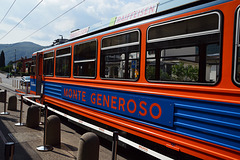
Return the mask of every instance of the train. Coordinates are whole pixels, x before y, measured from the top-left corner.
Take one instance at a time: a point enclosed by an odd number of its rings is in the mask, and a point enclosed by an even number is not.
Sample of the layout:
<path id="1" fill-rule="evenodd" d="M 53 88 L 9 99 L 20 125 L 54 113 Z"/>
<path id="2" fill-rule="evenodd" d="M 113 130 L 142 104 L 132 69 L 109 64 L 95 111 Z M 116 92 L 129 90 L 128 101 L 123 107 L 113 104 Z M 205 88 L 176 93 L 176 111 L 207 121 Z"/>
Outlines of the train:
<path id="1" fill-rule="evenodd" d="M 188 0 L 184 1 L 168 0 L 163 0 L 112 18 L 107 22 L 77 30 L 71 33 L 71 39 L 64 43 L 52 46 L 33 53 L 32 58 L 30 85 L 30 93 L 42 96 L 41 102 L 62 111 L 79 117 L 87 121 L 112 130 L 118 130 L 131 140 L 151 146 L 155 145 L 155 151 L 166 155 L 164 151 L 169 150 L 177 153 L 181 153 L 201 159 L 230 159 L 235 160 L 240 159 L 240 53 L 240 0 Z"/>

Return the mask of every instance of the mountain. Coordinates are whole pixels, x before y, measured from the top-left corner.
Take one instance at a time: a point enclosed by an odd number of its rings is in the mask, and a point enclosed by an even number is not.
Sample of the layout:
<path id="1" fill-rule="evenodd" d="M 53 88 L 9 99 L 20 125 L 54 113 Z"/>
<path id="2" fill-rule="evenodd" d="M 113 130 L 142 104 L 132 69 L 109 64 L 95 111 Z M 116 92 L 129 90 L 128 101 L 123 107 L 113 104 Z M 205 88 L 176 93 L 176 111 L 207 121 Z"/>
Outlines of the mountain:
<path id="1" fill-rule="evenodd" d="M 5 56 L 5 62 L 6 66 L 9 62 L 10 61 L 15 61 L 15 52 L 16 54 L 16 60 L 19 60 L 21 57 L 26 58 L 24 57 L 30 58 L 35 51 L 38 51 L 42 49 L 48 47 L 46 46 L 41 46 L 37 44 L 30 42 L 19 42 L 21 43 L 7 44 L 0 44 L 0 53 L 3 49 Z"/>

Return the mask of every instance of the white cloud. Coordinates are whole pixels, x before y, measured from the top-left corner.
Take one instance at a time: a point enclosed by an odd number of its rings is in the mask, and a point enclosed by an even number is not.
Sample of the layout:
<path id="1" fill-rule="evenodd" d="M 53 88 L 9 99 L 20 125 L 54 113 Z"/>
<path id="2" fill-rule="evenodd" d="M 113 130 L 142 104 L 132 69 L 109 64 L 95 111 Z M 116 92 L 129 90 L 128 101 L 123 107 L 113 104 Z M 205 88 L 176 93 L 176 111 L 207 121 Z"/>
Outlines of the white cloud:
<path id="1" fill-rule="evenodd" d="M 57 31 L 59 33 L 71 30 L 72 29 L 75 27 L 75 22 L 74 20 L 69 18 L 70 17 L 64 17 L 64 18 L 60 20 L 55 23 L 54 23 L 53 27 L 54 25 L 54 29 L 55 33 Z"/>
<path id="2" fill-rule="evenodd" d="M 6 21 L 8 21 L 9 24 L 13 24 L 14 26 L 13 27 L 17 25 L 21 20 L 22 19 L 18 17 L 14 17 L 10 16 L 12 17 L 8 17 Z M 25 25 L 27 24 L 23 21 L 22 20 L 21 25 Z"/>
<path id="3" fill-rule="evenodd" d="M 55 39 L 59 38 L 59 35 L 63 35 L 67 38 L 72 30 L 84 28 L 119 15 L 129 11 L 133 10 L 153 1 L 154 0 L 133 0 L 129 1 L 125 0 L 86 0 L 81 4 L 63 16 L 50 23 L 52 21 L 59 16 L 71 8 L 75 5 L 81 2 L 83 0 L 44 0 L 23 22 L 4 38 L 5 39 L 0 40 L 0 43 L 15 43 L 20 41 L 26 37 L 32 35 L 23 41 L 31 41 L 38 44 L 43 45 L 48 45 L 52 43 Z M 0 38 L 5 34 L 14 26 L 35 6 L 41 1 L 39 0 L 38 1 L 26 0 L 16 1 L 16 2 L 4 20 L 0 25 Z M 0 5 L 2 9 L 0 11 L 0 15 L 4 15 L 12 3 L 12 1 L 0 1 Z M 49 25 L 45 25 L 49 23 Z M 38 29 L 43 28 L 40 30 Z M 33 35 L 30 34 L 34 33 Z"/>

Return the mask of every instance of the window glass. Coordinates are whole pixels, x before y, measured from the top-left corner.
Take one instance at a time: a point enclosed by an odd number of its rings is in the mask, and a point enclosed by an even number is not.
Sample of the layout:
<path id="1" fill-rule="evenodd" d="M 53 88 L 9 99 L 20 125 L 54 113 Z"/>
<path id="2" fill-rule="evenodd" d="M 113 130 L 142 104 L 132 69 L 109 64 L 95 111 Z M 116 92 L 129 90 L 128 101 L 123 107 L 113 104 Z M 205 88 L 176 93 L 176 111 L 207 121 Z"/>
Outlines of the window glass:
<path id="1" fill-rule="evenodd" d="M 237 61 L 236 74 L 236 78 L 237 82 L 240 82 L 240 47 L 238 47 L 237 52 Z"/>
<path id="2" fill-rule="evenodd" d="M 137 42 L 139 41 L 138 38 L 138 34 L 140 33 L 136 32 L 131 32 L 127 34 L 122 34 L 107 38 L 103 39 L 102 42 L 102 48 L 107 47 L 120 45 L 124 44 Z"/>
<path id="3" fill-rule="evenodd" d="M 69 47 L 61 49 L 60 49 L 56 51 L 56 70 L 55 72 L 56 76 L 70 77 L 71 73 L 71 48 Z"/>
<path id="4" fill-rule="evenodd" d="M 215 83 L 219 80 L 220 48 L 220 29 L 218 28 L 219 16 L 218 14 L 210 14 L 204 16 L 189 18 L 182 21 L 180 20 L 176 21 L 176 23 L 172 22 L 169 24 L 149 28 L 149 33 L 153 30 L 156 35 L 150 35 L 154 33 L 148 35 L 148 39 L 153 40 L 148 42 L 147 46 L 146 65 L 146 78 L 151 81 L 169 81 L 182 82 L 205 83 Z M 203 28 L 202 24 L 198 22 L 202 22 L 206 21 L 210 23 L 210 25 Z M 174 36 L 174 38 L 162 39 L 160 38 Z M 202 31 L 206 32 L 203 34 L 194 34 Z M 189 36 L 182 36 L 182 34 L 188 34 L 191 33 Z M 184 30 L 184 26 L 186 27 Z"/>
<path id="5" fill-rule="evenodd" d="M 96 59 L 97 47 L 97 43 L 96 41 L 92 41 L 90 42 L 84 43 L 75 45 L 74 50 L 74 76 L 95 77 L 96 73 Z"/>
<path id="6" fill-rule="evenodd" d="M 234 78 L 237 83 L 240 83 L 240 39 L 239 41 L 240 37 L 240 17 L 239 19 L 240 15 L 240 9 L 238 9 L 236 20 L 236 36 L 235 40 L 236 38 L 235 42 L 236 40 L 235 47 L 235 76 Z"/>
<path id="7" fill-rule="evenodd" d="M 57 57 L 62 56 L 60 55 L 66 56 L 66 54 L 71 54 L 71 50 L 70 49 L 72 48 L 69 47 L 68 47 L 61 49 L 57 50 L 56 55 Z"/>
<path id="8" fill-rule="evenodd" d="M 46 53 L 44 54 L 43 69 L 43 74 L 46 76 L 51 76 L 49 75 L 53 76 L 54 66 L 54 52 L 52 51 L 53 52 Z"/>
<path id="9" fill-rule="evenodd" d="M 101 78 L 122 79 L 122 80 L 126 79 L 130 79 L 134 80 L 138 79 L 139 73 L 139 65 L 140 53 L 139 32 L 137 31 L 131 31 L 133 32 L 124 33 L 115 36 L 103 38 L 102 43 L 103 41 L 102 47 L 103 45 L 101 52 Z M 103 47 L 108 47 L 111 46 L 111 48 L 105 48 Z"/>
<path id="10" fill-rule="evenodd" d="M 149 33 L 148 31 L 149 37 L 148 35 L 148 40 L 163 38 L 175 36 L 191 34 L 213 30 L 217 30 L 219 28 L 218 23 L 219 25 L 219 19 L 218 14 L 208 14 L 210 15 L 200 16 L 196 18 L 190 18 L 183 20 L 182 20 L 175 22 L 165 24 L 150 28 Z"/>

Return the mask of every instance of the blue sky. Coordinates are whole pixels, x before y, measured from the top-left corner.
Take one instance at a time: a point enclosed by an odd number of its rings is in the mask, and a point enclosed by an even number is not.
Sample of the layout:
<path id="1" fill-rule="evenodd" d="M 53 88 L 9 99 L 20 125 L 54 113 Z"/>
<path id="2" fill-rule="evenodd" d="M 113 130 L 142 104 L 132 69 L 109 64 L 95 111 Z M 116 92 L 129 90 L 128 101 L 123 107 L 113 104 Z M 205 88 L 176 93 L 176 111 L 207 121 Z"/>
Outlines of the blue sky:
<path id="1" fill-rule="evenodd" d="M 0 24 L 0 44 L 9 44 L 26 41 L 30 41 L 42 45 L 50 45 L 56 39 L 60 37 L 59 35 L 63 35 L 65 39 L 70 37 L 70 32 L 76 29 L 84 28 L 100 22 L 106 20 L 110 19 L 115 16 L 120 15 L 135 9 L 140 8 L 145 5 L 156 2 L 156 0 L 86 0 L 75 8 L 37 32 L 36 31 L 56 18 L 83 0 L 42 0 L 44 1 L 38 0 L 16 0 L 13 6 L 4 19 L 3 18 L 9 9 L 12 4 L 13 4 L 14 0 L 5 0 L 0 2 L 1 9 L 0 10 L 0 21 L 2 21 Z M 36 6 L 40 1 L 40 5 L 34 10 L 16 27 L 15 26 Z M 14 26 L 15 28 L 10 32 L 9 32 Z M 35 32 L 36 34 L 30 35 Z"/>

